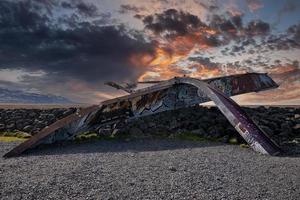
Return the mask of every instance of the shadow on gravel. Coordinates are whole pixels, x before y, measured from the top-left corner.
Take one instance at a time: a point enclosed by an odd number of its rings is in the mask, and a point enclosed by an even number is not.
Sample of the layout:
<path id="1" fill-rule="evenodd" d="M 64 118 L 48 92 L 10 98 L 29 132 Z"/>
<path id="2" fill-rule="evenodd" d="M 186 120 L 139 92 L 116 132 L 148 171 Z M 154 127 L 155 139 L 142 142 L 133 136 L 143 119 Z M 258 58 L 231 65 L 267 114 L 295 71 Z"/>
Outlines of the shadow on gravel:
<path id="1" fill-rule="evenodd" d="M 99 141 L 87 141 L 80 143 L 60 143 L 40 146 L 36 148 L 28 150 L 18 157 L 36 156 L 55 155 L 80 154 L 100 153 L 121 152 L 134 152 L 132 153 L 141 152 L 153 151 L 176 150 L 183 149 L 202 148 L 231 145 L 226 143 L 205 141 L 199 142 L 183 140 L 165 139 L 155 139 L 143 140 L 132 140 L 128 141 L 122 140 L 107 141 L 103 140 Z M 281 147 L 283 153 L 277 157 L 300 157 L 300 145 L 286 145 Z M 247 150 L 252 151 L 250 148 Z M 236 145 L 238 148 L 242 148 Z"/>
<path id="2" fill-rule="evenodd" d="M 282 154 L 278 156 L 281 157 L 300 157 L 300 145 L 283 145 L 285 146 L 280 146 L 280 147 L 282 150 Z"/>
<path id="3" fill-rule="evenodd" d="M 115 152 L 135 152 L 158 151 L 170 150 L 183 149 L 187 149 L 207 147 L 223 146 L 227 144 L 216 142 L 197 142 L 189 141 L 167 140 L 150 140 L 144 140 L 122 141 L 97 141 L 87 142 L 76 144 L 77 143 L 59 144 L 45 145 L 37 148 L 28 150 L 23 154 L 18 157 L 34 156 L 53 155 L 76 154 L 102 153 Z"/>

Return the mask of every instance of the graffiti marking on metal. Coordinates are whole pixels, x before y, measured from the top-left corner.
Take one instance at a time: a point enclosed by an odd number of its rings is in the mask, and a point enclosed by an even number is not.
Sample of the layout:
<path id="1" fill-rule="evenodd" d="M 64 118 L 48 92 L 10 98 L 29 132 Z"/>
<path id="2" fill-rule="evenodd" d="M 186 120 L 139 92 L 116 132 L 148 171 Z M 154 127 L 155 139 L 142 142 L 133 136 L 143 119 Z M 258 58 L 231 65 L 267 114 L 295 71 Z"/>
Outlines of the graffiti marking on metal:
<path id="1" fill-rule="evenodd" d="M 63 119 L 44 129 L 27 141 L 21 144 L 6 154 L 5 157 L 15 156 L 20 154 L 27 149 L 31 148 L 39 144 L 49 143 L 53 143 L 58 141 L 71 139 L 82 131 L 87 131 L 108 125 L 113 127 L 117 124 L 128 119 L 132 119 L 161 112 L 195 105 L 212 100 L 230 122 L 255 151 L 265 154 L 275 155 L 280 152 L 279 147 L 263 133 L 246 114 L 229 96 L 265 90 L 278 87 L 278 86 L 267 74 L 251 73 L 246 74 L 236 75 L 203 80 L 185 77 L 176 77 L 172 79 L 158 82 L 154 85 L 149 87 L 133 91 L 129 94 L 121 97 L 105 101 L 98 106 L 94 106 L 83 109 L 79 113 L 71 115 Z"/>

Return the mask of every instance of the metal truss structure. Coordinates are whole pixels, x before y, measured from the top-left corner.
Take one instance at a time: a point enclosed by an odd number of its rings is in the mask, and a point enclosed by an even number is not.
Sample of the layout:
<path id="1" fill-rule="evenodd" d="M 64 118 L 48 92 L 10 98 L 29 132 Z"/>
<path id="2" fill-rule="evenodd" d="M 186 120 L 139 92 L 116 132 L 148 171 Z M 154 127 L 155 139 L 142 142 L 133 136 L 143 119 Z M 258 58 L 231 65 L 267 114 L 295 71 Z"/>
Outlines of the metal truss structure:
<path id="1" fill-rule="evenodd" d="M 165 81 L 151 82 L 156 84 L 142 89 L 134 90 L 132 85 L 122 86 L 112 82 L 108 82 L 107 84 L 118 89 L 123 89 L 130 94 L 102 102 L 98 105 L 84 108 L 60 120 L 45 128 L 40 132 L 16 147 L 3 156 L 8 157 L 16 156 L 29 149 L 37 146 L 41 144 L 49 144 L 65 140 L 73 139 L 76 135 L 85 131 L 95 130 L 108 125 L 112 127 L 127 120 L 133 120 L 140 117 L 178 108 L 188 107 L 209 101 L 213 101 L 220 110 L 250 146 L 253 150 L 263 154 L 276 155 L 280 153 L 280 149 L 251 119 L 241 108 L 238 104 L 231 99 L 230 96 L 266 90 L 279 87 L 267 74 L 261 73 L 248 73 L 203 80 L 186 77 L 176 77 Z"/>

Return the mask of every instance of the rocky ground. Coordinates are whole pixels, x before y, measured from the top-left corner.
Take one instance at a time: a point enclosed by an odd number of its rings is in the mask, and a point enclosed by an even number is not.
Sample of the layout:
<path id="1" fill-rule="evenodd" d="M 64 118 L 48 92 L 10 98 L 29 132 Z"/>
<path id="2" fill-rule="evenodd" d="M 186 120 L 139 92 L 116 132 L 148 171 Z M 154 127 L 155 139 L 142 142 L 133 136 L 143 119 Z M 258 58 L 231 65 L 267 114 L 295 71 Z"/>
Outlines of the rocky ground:
<path id="1" fill-rule="evenodd" d="M 0 132 L 7 131 L 12 131 L 17 130 L 26 132 L 32 134 L 32 135 L 38 132 L 43 128 L 53 123 L 58 120 L 71 114 L 76 111 L 76 108 L 61 108 L 39 109 L 0 109 Z"/>
<path id="2" fill-rule="evenodd" d="M 294 200 L 299 199 L 300 189 L 300 157 L 273 157 L 261 155 L 247 148 L 242 148 L 238 145 L 226 145 L 222 143 L 208 142 L 197 142 L 169 140 L 136 140 L 132 141 L 99 141 L 91 143 L 75 144 L 38 149 L 20 157 L 8 159 L 0 158 L 0 193 L 1 199 L 202 199 L 206 200 L 213 199 L 279 199 Z M 0 150 L 1 154 L 14 147 L 17 143 L 0 143 Z"/>
<path id="3" fill-rule="evenodd" d="M 129 134 L 134 137 L 149 137 L 162 135 L 163 136 L 172 137 L 177 134 L 186 133 L 191 133 L 206 138 L 218 139 L 220 141 L 227 142 L 232 137 L 236 137 L 241 143 L 243 140 L 239 134 L 220 111 L 215 107 L 205 107 L 195 106 L 197 107 L 185 108 L 161 113 L 141 118 L 125 124 L 125 126 L 121 129 L 119 134 Z M 293 143 L 300 144 L 300 108 L 261 107 L 253 108 L 243 107 L 246 112 L 263 131 L 279 144 L 283 145 L 287 143 Z"/>

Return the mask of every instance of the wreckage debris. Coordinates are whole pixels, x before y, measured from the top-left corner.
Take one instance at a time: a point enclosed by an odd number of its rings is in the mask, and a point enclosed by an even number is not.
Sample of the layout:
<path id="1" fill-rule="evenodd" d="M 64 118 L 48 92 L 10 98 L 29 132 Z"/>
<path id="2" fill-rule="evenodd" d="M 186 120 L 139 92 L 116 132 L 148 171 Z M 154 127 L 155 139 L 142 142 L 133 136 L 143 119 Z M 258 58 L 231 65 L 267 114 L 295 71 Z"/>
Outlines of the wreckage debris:
<path id="1" fill-rule="evenodd" d="M 49 144 L 60 141 L 72 139 L 78 134 L 82 132 L 91 130 L 105 126 L 117 127 L 118 125 L 126 120 L 133 120 L 140 117 L 150 115 L 164 111 L 193 106 L 212 100 L 232 125 L 252 148 L 254 150 L 262 154 L 275 155 L 280 154 L 280 149 L 247 115 L 230 97 L 231 96 L 252 92 L 257 92 L 278 87 L 278 86 L 267 74 L 255 73 L 247 73 L 249 74 L 235 75 L 203 80 L 186 77 L 176 77 L 172 79 L 158 82 L 152 86 L 137 90 L 130 89 L 129 94 L 124 96 L 102 102 L 100 105 L 88 107 L 66 117 L 47 127 L 27 141 L 21 144 L 3 156 L 8 157 L 17 156 L 26 150 L 34 147 L 40 144 Z M 110 83 L 119 89 L 123 89 L 123 87 Z"/>

